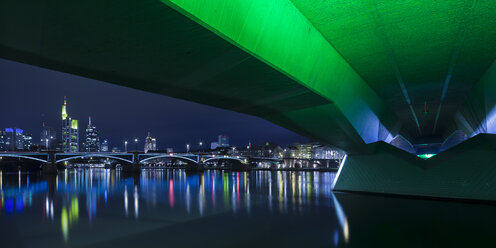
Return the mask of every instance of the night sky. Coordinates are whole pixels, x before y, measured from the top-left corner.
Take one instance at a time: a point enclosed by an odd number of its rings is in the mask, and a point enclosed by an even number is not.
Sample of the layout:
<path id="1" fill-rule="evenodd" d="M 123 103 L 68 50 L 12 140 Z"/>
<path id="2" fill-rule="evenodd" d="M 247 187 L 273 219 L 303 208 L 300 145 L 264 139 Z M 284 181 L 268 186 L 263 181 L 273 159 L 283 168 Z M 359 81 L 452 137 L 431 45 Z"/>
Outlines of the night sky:
<path id="1" fill-rule="evenodd" d="M 229 135 L 231 145 L 244 146 L 251 140 L 252 144 L 263 144 L 266 140 L 282 145 L 286 145 L 295 142 L 307 142 L 305 138 L 260 118 L 212 107 L 115 85 L 55 71 L 0 59 L 0 128 L 16 127 L 33 134 L 33 140 L 38 141 L 43 120 L 57 131 L 57 138 L 60 138 L 61 120 L 61 108 L 64 96 L 67 96 L 69 116 L 79 120 L 80 140 L 84 138 L 84 130 L 88 124 L 88 116 L 92 116 L 92 122 L 101 133 L 101 140 L 107 139 L 111 148 L 115 146 L 123 149 L 124 140 L 132 141 L 135 137 L 139 139 L 139 148 L 143 149 L 143 141 L 149 131 L 157 140 L 158 149 L 173 148 L 177 151 L 185 150 L 186 144 L 191 144 L 192 149 L 196 149 L 199 141 L 203 141 L 204 147 L 217 139 L 218 134 Z M 134 150 L 134 143 L 127 147 Z"/>

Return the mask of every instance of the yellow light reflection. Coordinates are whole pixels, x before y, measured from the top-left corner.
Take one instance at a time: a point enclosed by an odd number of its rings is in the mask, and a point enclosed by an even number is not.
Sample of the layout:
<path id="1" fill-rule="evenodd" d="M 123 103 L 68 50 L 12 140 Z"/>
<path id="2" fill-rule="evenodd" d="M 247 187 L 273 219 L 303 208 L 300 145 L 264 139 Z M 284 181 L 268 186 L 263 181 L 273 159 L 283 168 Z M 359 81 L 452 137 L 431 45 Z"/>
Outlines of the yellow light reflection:
<path id="1" fill-rule="evenodd" d="M 70 221 L 71 223 L 76 222 L 78 221 L 79 213 L 79 207 L 78 200 L 77 196 L 74 196 L 71 201 L 70 219 Z"/>
<path id="2" fill-rule="evenodd" d="M 65 241 L 67 241 L 69 236 L 69 220 L 67 210 L 65 206 L 62 208 L 61 219 L 61 227 L 64 240 Z"/>

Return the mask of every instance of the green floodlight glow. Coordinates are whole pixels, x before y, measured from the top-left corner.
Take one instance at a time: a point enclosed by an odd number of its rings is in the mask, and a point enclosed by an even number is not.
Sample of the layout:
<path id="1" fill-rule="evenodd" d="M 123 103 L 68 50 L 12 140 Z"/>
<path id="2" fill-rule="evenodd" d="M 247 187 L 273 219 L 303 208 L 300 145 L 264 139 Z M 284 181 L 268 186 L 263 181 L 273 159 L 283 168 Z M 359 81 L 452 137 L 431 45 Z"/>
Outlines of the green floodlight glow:
<path id="1" fill-rule="evenodd" d="M 377 131 L 371 131 L 371 122 L 376 122 L 376 127 L 382 125 L 389 130 L 394 126 L 394 118 L 387 119 L 387 123 L 380 123 L 381 117 L 388 118 L 395 115 L 389 112 L 385 104 L 361 77 L 331 45 L 290 0 L 160 0 L 164 3 L 190 18 L 221 37 L 293 79 L 313 92 L 329 100 L 337 111 L 327 106 L 322 105 L 322 109 L 333 112 L 335 119 L 339 117 L 334 113 L 339 112 L 344 115 L 340 125 L 351 125 L 366 143 L 378 141 Z M 298 111 L 285 115 L 297 115 Z"/>
<path id="2" fill-rule="evenodd" d="M 71 128 L 74 129 L 78 129 L 78 121 L 74 119 L 72 119 L 71 124 Z"/>
<path id="3" fill-rule="evenodd" d="M 417 155 L 418 157 L 424 159 L 428 159 L 436 155 L 437 154 L 420 154 L 422 155 Z"/>

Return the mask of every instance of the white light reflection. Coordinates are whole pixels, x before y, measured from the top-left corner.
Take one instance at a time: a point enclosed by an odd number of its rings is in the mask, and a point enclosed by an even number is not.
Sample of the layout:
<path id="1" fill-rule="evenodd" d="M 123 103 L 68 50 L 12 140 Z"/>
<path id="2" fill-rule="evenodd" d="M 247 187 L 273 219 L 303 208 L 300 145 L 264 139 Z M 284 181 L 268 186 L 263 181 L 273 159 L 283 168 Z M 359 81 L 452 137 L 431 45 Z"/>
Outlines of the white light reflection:
<path id="1" fill-rule="evenodd" d="M 250 196 L 249 183 L 246 190 L 246 206 L 248 215 L 250 216 L 251 212 L 251 200 Z M 245 175 L 246 177 L 246 174 Z"/>
<path id="2" fill-rule="evenodd" d="M 124 191 L 124 204 L 126 218 L 128 215 L 128 197 L 127 186 L 125 186 Z"/>
<path id="3" fill-rule="evenodd" d="M 291 177 L 291 182 L 292 198 L 292 206 L 293 212 L 295 208 L 296 210 L 296 181 L 295 176 L 296 178 L 295 172 L 292 172 L 290 173 Z"/>
<path id="4" fill-rule="evenodd" d="M 138 219 L 139 213 L 139 204 L 138 189 L 136 185 L 134 188 L 134 192 L 133 196 L 134 200 L 135 218 Z"/>
<path id="5" fill-rule="evenodd" d="M 186 208 L 188 215 L 190 212 L 190 203 L 191 201 L 190 188 L 189 184 L 187 184 L 186 189 L 186 200 L 185 198 L 186 204 Z"/>
<path id="6" fill-rule="evenodd" d="M 272 196 L 272 177 L 270 174 L 268 178 L 269 180 L 269 194 L 268 199 L 270 212 L 272 215 L 273 210 L 273 206 L 272 201 L 273 201 Z M 265 174 L 266 176 L 268 175 L 266 174 Z M 260 181 L 262 180 L 260 179 L 259 179 Z"/>
<path id="7" fill-rule="evenodd" d="M 54 205 L 53 201 L 50 201 L 50 217 L 53 222 L 54 220 Z"/>
<path id="8" fill-rule="evenodd" d="M 200 189 L 198 197 L 199 197 L 198 200 L 199 206 L 198 204 L 200 216 L 203 216 L 204 208 L 204 201 L 203 203 L 204 195 L 204 191 Z"/>
<path id="9" fill-rule="evenodd" d="M 49 216 L 50 210 L 50 208 L 48 196 L 47 195 L 45 202 L 45 206 L 46 216 Z"/>
<path id="10" fill-rule="evenodd" d="M 341 206 L 336 198 L 333 193 L 331 195 L 332 197 L 335 210 L 336 214 L 337 217 L 342 230 L 345 242 L 346 243 L 348 243 L 350 234 L 349 233 L 349 227 L 347 219 L 345 214 Z"/>

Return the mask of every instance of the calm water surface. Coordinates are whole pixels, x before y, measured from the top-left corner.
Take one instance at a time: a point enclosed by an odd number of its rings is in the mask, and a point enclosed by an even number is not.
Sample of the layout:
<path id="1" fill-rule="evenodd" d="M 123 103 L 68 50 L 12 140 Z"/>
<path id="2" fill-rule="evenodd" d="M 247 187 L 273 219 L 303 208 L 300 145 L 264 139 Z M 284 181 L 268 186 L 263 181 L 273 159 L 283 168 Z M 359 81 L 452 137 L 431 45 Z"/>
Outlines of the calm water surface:
<path id="1" fill-rule="evenodd" d="M 2 172 L 0 178 L 0 247 L 217 247 L 387 247 L 496 246 L 496 209 L 494 205 L 411 199 L 344 193 L 333 193 L 330 188 L 336 174 L 328 172 L 281 172 L 259 171 L 247 172 L 207 171 L 203 173 L 187 173 L 182 170 L 143 170 L 140 175 L 126 175 L 118 170 L 100 169 L 75 169 L 66 171 L 56 176 L 45 176 L 35 173 L 22 173 Z"/>

